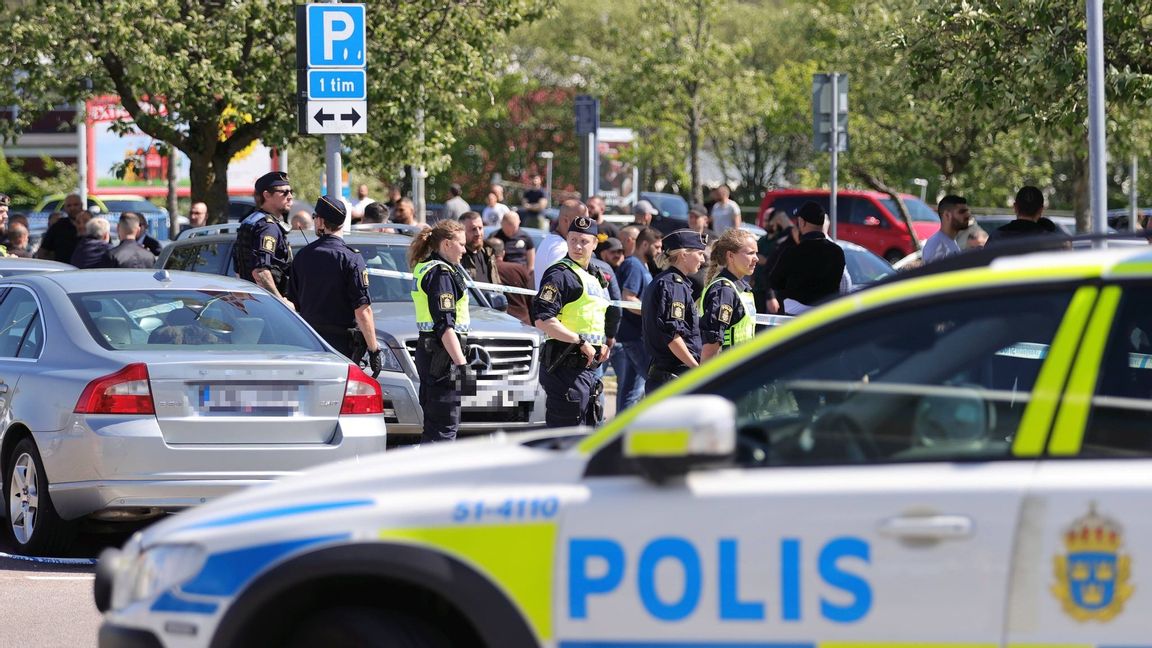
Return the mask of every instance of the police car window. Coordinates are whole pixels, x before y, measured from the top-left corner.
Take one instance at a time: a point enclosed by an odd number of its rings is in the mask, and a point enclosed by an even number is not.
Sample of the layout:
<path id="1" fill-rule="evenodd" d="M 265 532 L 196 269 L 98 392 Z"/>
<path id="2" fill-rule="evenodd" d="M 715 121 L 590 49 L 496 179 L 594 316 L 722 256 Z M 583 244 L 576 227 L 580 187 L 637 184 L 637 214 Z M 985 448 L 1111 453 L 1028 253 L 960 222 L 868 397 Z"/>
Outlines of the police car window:
<path id="1" fill-rule="evenodd" d="M 1100 365 L 1098 380 L 1081 449 L 1081 456 L 1098 457 L 1152 457 L 1152 287 L 1134 287 L 1126 289 L 1116 314 Z"/>
<path id="2" fill-rule="evenodd" d="M 987 294 L 901 307 L 880 315 L 864 316 L 820 331 L 789 348 L 780 349 L 762 361 L 752 361 L 700 391 L 725 396 L 737 405 L 740 440 L 739 462 L 751 466 L 821 465 L 1006 458 L 1046 352 L 1072 294 L 1069 289 L 1055 292 L 991 296 Z"/>

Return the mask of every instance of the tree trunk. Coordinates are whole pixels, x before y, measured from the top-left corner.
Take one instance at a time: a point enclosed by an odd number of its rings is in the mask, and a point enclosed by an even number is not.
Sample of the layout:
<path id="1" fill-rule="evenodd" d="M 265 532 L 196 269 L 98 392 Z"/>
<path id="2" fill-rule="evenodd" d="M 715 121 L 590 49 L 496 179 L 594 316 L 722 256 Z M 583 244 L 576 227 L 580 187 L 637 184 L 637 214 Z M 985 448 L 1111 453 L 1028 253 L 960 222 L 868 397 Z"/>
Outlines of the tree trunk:
<path id="1" fill-rule="evenodd" d="M 225 222 L 227 218 L 228 197 L 227 192 L 227 176 L 228 160 L 221 161 L 208 155 L 198 154 L 189 156 L 190 162 L 191 202 L 205 202 L 208 209 L 207 224 L 213 224 Z"/>
<path id="2" fill-rule="evenodd" d="M 1077 232 L 1091 232 L 1090 213 L 1090 189 L 1089 166 L 1085 148 L 1073 154 L 1072 166 L 1073 174 L 1073 208 Z"/>
<path id="3" fill-rule="evenodd" d="M 872 189 L 886 194 L 893 199 L 900 213 L 901 219 L 908 229 L 915 249 L 920 250 L 923 246 L 917 235 L 908 209 L 898 192 L 887 185 L 883 180 L 862 168 L 858 167 L 851 167 L 852 172 L 868 185 Z"/>

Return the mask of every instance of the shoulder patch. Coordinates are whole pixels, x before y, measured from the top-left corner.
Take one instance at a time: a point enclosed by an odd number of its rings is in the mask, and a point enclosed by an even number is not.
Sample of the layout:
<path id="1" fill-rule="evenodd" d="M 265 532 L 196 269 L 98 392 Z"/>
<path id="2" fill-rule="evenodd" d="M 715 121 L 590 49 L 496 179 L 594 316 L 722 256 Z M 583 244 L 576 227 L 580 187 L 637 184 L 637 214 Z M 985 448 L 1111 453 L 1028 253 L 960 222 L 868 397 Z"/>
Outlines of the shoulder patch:
<path id="1" fill-rule="evenodd" d="M 553 303 L 557 301 L 558 297 L 558 288 L 553 284 L 546 284 L 540 289 L 539 298 L 543 301 Z"/>
<path id="2" fill-rule="evenodd" d="M 674 274 L 673 277 L 674 281 L 678 283 L 682 283 L 683 279 L 678 274 Z"/>
<path id="3" fill-rule="evenodd" d="M 455 299 L 452 293 L 441 293 L 439 296 L 439 305 L 441 310 L 446 311 L 452 311 L 455 307 Z"/>
<path id="4" fill-rule="evenodd" d="M 685 315 L 685 307 L 684 302 L 676 301 L 671 303 L 671 318 L 679 320 L 683 320 Z"/>
<path id="5" fill-rule="evenodd" d="M 369 284 L 369 274 L 367 269 L 366 269 L 362 271 L 362 278 L 364 286 L 368 286 Z"/>
<path id="6" fill-rule="evenodd" d="M 271 252 L 275 250 L 275 238 L 272 236 L 264 236 L 262 240 L 262 249 L 266 251 Z"/>
<path id="7" fill-rule="evenodd" d="M 726 324 L 730 324 L 733 314 L 733 309 L 731 305 L 724 304 L 720 308 L 718 316 L 719 321 Z"/>

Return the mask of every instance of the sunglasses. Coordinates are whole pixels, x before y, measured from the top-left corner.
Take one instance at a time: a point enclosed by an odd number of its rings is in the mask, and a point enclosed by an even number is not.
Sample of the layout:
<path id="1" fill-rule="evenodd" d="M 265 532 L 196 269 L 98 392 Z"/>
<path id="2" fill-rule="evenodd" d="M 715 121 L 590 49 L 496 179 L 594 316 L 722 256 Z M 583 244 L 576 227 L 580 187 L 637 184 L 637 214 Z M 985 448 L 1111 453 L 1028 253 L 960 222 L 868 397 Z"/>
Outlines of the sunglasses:
<path id="1" fill-rule="evenodd" d="M 290 189 L 279 190 L 273 189 L 275 190 L 269 190 L 269 193 L 275 194 L 279 194 L 287 196 L 294 194 L 294 190 Z"/>

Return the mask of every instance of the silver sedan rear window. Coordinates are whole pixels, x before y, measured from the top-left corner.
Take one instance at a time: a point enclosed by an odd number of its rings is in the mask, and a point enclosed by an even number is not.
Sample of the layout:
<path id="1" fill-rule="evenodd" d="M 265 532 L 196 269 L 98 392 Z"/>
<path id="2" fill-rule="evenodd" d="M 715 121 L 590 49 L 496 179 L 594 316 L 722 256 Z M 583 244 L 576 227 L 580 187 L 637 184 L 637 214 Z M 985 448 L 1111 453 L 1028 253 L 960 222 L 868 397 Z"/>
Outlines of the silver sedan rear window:
<path id="1" fill-rule="evenodd" d="M 193 290 L 134 290 L 73 294 L 70 298 L 93 338 L 105 348 L 116 350 L 137 350 L 175 348 L 187 351 L 216 351 L 239 350 L 281 352 L 317 352 L 325 350 L 314 333 L 286 307 L 271 296 L 240 292 Z"/>

